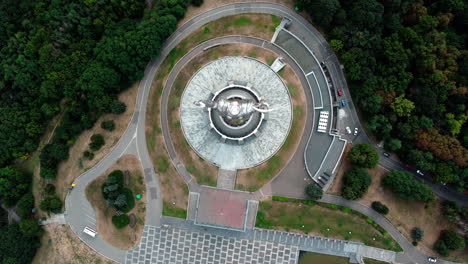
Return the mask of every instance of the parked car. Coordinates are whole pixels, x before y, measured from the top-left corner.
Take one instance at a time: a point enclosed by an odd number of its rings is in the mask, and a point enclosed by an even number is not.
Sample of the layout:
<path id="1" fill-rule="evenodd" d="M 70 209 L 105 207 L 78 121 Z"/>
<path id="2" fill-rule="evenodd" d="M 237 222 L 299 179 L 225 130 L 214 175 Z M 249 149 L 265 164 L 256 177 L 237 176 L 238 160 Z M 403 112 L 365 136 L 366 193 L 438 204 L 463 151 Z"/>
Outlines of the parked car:
<path id="1" fill-rule="evenodd" d="M 337 92 L 338 96 L 342 96 L 343 94 L 343 93 L 341 89 L 337 89 Z"/>
<path id="2" fill-rule="evenodd" d="M 342 99 L 341 102 L 342 107 L 345 107 L 346 105 L 346 103 L 344 99 Z"/>
<path id="3" fill-rule="evenodd" d="M 351 129 L 348 127 L 346 127 L 346 130 L 347 134 L 351 134 Z"/>
<path id="4" fill-rule="evenodd" d="M 357 126 L 354 130 L 354 135 L 356 136 L 358 134 L 358 130 Z"/>
<path id="5" fill-rule="evenodd" d="M 431 257 L 429 257 L 428 260 L 429 262 L 436 263 L 437 261 L 435 258 Z"/>
<path id="6" fill-rule="evenodd" d="M 421 170 L 417 170 L 416 173 L 422 176 L 424 176 L 424 174 Z"/>
<path id="7" fill-rule="evenodd" d="M 386 152 L 385 152 L 382 154 L 386 157 L 390 157 L 390 154 Z"/>

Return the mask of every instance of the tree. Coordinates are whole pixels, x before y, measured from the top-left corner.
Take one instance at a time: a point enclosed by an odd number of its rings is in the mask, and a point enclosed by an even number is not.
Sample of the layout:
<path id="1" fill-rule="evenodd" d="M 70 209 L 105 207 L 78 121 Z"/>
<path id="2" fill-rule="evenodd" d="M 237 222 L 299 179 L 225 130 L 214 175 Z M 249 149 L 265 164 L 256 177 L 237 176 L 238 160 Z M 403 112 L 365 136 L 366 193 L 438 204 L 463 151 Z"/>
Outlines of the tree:
<path id="1" fill-rule="evenodd" d="M 414 241 L 421 241 L 424 235 L 423 229 L 422 231 L 419 227 L 414 227 L 411 231 L 411 237 L 412 237 Z"/>
<path id="2" fill-rule="evenodd" d="M 384 215 L 388 214 L 389 210 L 387 206 L 378 201 L 373 201 L 375 202 L 372 202 L 371 206 L 374 210 L 383 215 Z"/>
<path id="3" fill-rule="evenodd" d="M 62 207 L 62 202 L 58 196 L 53 196 L 51 197 L 47 197 L 40 202 L 40 206 L 39 206 L 41 210 L 55 213 L 59 213 L 61 211 Z"/>
<path id="4" fill-rule="evenodd" d="M 20 232 L 24 234 L 25 236 L 30 237 L 40 237 L 44 232 L 44 231 L 38 224 L 35 219 L 23 219 L 19 224 Z"/>
<path id="5" fill-rule="evenodd" d="M 372 94 L 372 95 L 361 99 L 360 103 L 364 111 L 370 114 L 376 114 L 380 112 L 381 110 L 382 101 L 382 97 L 380 95 L 376 94 Z"/>
<path id="6" fill-rule="evenodd" d="M 384 8 L 383 5 L 376 1 L 370 0 L 358 0 L 353 2 L 348 16 L 352 22 L 351 24 L 361 29 L 367 29 L 373 32 L 379 32 L 383 23 Z"/>
<path id="7" fill-rule="evenodd" d="M 117 100 L 116 100 L 112 102 L 111 106 L 110 111 L 115 114 L 121 114 L 125 112 L 126 110 L 126 105 L 124 103 Z"/>
<path id="8" fill-rule="evenodd" d="M 367 172 L 364 168 L 353 168 L 352 169 L 344 173 L 344 181 L 343 185 L 342 194 L 345 199 L 351 200 L 355 200 L 362 197 L 366 193 L 368 188 L 372 182 L 371 176 Z"/>
<path id="9" fill-rule="evenodd" d="M 382 182 L 384 186 L 391 189 L 399 196 L 404 199 L 409 200 L 415 200 L 419 201 L 428 202 L 434 200 L 435 198 L 430 187 L 416 180 L 413 175 L 407 172 L 403 171 L 393 170 L 385 176 Z"/>
<path id="10" fill-rule="evenodd" d="M 9 207 L 14 205 L 24 194 L 28 192 L 29 187 L 31 178 L 30 175 L 24 173 L 18 169 L 12 166 L 0 168 L 0 196 L 3 198 L 5 205 Z"/>
<path id="11" fill-rule="evenodd" d="M 435 248 L 441 255 L 448 255 L 449 250 L 454 250 L 461 249 L 465 247 L 465 241 L 463 237 L 459 234 L 453 231 L 447 230 L 443 230 L 439 239 L 436 243 Z"/>
<path id="12" fill-rule="evenodd" d="M 55 194 L 55 185 L 49 183 L 49 184 L 46 185 L 44 189 L 44 190 L 47 195 L 51 195 Z"/>
<path id="13" fill-rule="evenodd" d="M 114 215 L 112 218 L 112 222 L 117 229 L 121 229 L 128 225 L 130 222 L 129 216 L 125 214 L 124 214 L 117 216 L 118 215 Z"/>
<path id="14" fill-rule="evenodd" d="M 386 141 L 385 142 L 385 149 L 391 152 L 394 152 L 400 149 L 402 145 L 401 146 L 401 141 L 399 139 L 395 139 L 393 138 Z"/>
<path id="15" fill-rule="evenodd" d="M 100 149 L 105 143 L 103 136 L 100 134 L 95 134 L 91 136 L 91 143 L 90 141 L 89 146 L 92 151 L 96 151 Z"/>
<path id="16" fill-rule="evenodd" d="M 463 207 L 456 203 L 452 201 L 444 200 L 442 203 L 442 209 L 444 217 L 449 221 L 453 223 L 457 223 L 461 221 L 468 221 L 468 209 Z"/>
<path id="17" fill-rule="evenodd" d="M 330 46 L 333 50 L 334 52 L 339 53 L 339 51 L 343 48 L 343 44 L 341 40 L 333 39 L 330 42 Z"/>
<path id="18" fill-rule="evenodd" d="M 7 260 L 11 263 L 26 264 L 31 263 L 36 253 L 37 248 L 39 248 L 40 244 L 39 238 L 35 236 L 31 237 L 26 236 L 21 232 L 18 224 L 12 224 L 0 228 L 0 259 L 4 264 Z"/>
<path id="19" fill-rule="evenodd" d="M 311 14 L 313 14 L 312 18 L 313 18 L 314 22 L 323 27 L 327 28 L 330 26 L 335 14 L 340 8 L 340 2 L 337 0 L 297 0 L 296 3 L 299 8 L 305 10 Z"/>
<path id="20" fill-rule="evenodd" d="M 34 209 L 34 195 L 33 197 L 32 193 L 26 193 L 26 194 L 22 196 L 17 205 L 17 211 L 20 216 L 24 217 L 30 215 L 32 212 L 33 207 Z"/>
<path id="21" fill-rule="evenodd" d="M 348 154 L 348 159 L 354 164 L 361 167 L 368 168 L 373 168 L 377 165 L 379 158 L 378 153 L 368 144 L 358 144 L 353 147 Z"/>
<path id="22" fill-rule="evenodd" d="M 388 137 L 392 129 L 392 126 L 390 122 L 386 116 L 382 115 L 374 115 L 369 121 L 367 125 L 369 129 L 370 130 L 376 133 L 379 138 L 384 138 Z"/>
<path id="23" fill-rule="evenodd" d="M 391 107 L 396 114 L 401 117 L 408 116 L 410 115 L 413 110 L 414 110 L 415 106 L 413 102 L 407 99 L 402 96 L 398 96 L 400 97 L 395 98 L 395 100 L 391 105 Z"/>
<path id="24" fill-rule="evenodd" d="M 102 128 L 109 131 L 113 131 L 115 128 L 115 124 L 113 120 L 109 120 L 107 121 L 103 121 L 101 124 L 101 128 Z"/>
<path id="25" fill-rule="evenodd" d="M 312 183 L 313 184 L 309 184 L 306 188 L 306 193 L 309 197 L 309 198 L 313 200 L 317 200 L 321 199 L 323 194 L 323 190 L 318 186 L 316 184 Z"/>

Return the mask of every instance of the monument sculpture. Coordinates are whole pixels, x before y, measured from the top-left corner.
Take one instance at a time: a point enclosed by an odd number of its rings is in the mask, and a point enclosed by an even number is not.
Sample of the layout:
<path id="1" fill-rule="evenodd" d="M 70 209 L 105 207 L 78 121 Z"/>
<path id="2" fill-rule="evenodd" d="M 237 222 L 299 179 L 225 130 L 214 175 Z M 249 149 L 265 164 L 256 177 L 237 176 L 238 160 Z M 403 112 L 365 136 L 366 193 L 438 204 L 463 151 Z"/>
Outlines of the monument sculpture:
<path id="1" fill-rule="evenodd" d="M 255 112 L 265 113 L 271 111 L 268 104 L 263 99 L 258 102 L 250 99 L 243 99 L 235 97 L 233 98 L 225 99 L 221 98 L 214 101 L 208 100 L 201 100 L 194 102 L 195 105 L 201 108 L 216 110 L 222 116 L 234 122 L 242 122 L 249 119 L 251 115 Z"/>

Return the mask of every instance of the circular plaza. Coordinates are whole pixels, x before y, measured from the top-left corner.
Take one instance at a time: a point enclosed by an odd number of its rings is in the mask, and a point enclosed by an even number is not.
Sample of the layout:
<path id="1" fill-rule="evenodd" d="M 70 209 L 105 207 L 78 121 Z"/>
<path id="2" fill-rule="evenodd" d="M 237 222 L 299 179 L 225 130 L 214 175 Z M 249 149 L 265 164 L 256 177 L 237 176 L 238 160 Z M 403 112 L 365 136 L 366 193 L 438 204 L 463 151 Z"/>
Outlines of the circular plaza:
<path id="1" fill-rule="evenodd" d="M 292 102 L 287 88 L 280 77 L 267 65 L 255 59 L 238 56 L 228 56 L 210 62 L 197 71 L 188 82 L 182 95 L 180 106 L 180 116 L 182 131 L 188 142 L 195 152 L 205 160 L 223 169 L 241 169 L 253 167 L 267 160 L 279 150 L 288 135 L 292 122 Z"/>

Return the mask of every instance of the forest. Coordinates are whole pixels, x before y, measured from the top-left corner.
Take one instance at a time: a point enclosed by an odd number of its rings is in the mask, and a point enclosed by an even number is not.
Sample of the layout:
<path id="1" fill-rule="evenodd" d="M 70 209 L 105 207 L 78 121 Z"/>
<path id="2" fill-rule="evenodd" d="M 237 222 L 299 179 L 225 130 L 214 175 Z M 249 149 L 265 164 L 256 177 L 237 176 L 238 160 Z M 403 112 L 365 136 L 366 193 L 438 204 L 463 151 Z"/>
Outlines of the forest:
<path id="1" fill-rule="evenodd" d="M 467 107 L 468 99 L 468 2 L 463 0 L 357 0 L 353 1 L 339 0 L 296 0 L 298 7 L 310 15 L 314 23 L 326 37 L 343 65 L 352 96 L 366 122 L 367 128 L 379 140 L 384 141 L 384 148 L 388 151 L 397 153 L 402 161 L 430 175 L 435 183 L 447 183 L 462 193 L 468 189 L 468 111 Z"/>
<path id="2" fill-rule="evenodd" d="M 131 0 L 46 0 L 33 1 L 0 0 L 0 146 L 0 197 L 8 207 L 18 204 L 18 210 L 24 212 L 24 221 L 29 220 L 34 202 L 31 192 L 31 175 L 18 169 L 16 165 L 19 161 L 27 159 L 38 147 L 40 138 L 53 118 L 58 117 L 59 122 L 50 142 L 42 148 L 40 156 L 41 176 L 50 179 L 56 178 L 56 168 L 60 161 L 67 159 L 69 150 L 81 132 L 92 127 L 98 118 L 106 113 L 123 113 L 126 105 L 117 100 L 117 94 L 144 76 L 143 72 L 149 61 L 157 56 L 164 42 L 176 28 L 177 21 L 184 16 L 189 0 L 167 0 L 151 1 Z M 16 226 L 0 226 L 0 236 L 2 237 L 20 233 L 36 242 L 18 243 L 18 248 L 11 244 L 0 244 L 0 258 L 2 263 L 30 263 L 41 232 L 22 232 L 31 228 L 21 227 L 31 225 L 31 221 Z M 40 204 L 43 209 L 50 211 L 61 210 L 62 202 L 55 196 Z M 18 250 L 27 250 L 19 247 L 26 247 L 30 253 L 16 259 Z"/>

